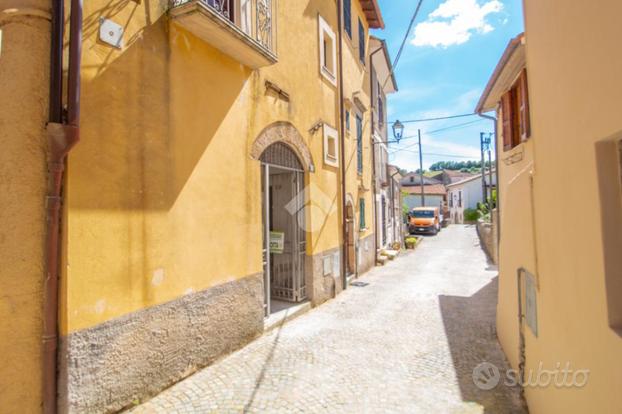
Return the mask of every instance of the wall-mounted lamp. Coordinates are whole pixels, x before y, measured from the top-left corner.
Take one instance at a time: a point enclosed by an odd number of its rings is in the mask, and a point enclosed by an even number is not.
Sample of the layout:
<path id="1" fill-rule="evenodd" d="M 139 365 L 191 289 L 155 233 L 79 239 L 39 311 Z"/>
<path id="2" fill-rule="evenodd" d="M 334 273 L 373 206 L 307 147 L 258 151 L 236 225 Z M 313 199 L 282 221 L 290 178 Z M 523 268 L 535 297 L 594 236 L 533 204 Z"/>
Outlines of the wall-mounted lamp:
<path id="1" fill-rule="evenodd" d="M 393 134 L 393 135 L 398 144 L 403 135 L 404 125 L 398 120 L 396 120 L 392 126 Z"/>

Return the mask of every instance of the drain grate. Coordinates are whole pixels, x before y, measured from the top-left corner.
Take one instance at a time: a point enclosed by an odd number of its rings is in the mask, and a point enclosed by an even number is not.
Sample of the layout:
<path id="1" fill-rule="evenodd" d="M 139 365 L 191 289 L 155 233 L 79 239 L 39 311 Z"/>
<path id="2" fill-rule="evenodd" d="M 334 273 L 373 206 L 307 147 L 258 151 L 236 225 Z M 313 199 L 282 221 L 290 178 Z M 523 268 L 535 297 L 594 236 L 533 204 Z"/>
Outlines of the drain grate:
<path id="1" fill-rule="evenodd" d="M 365 287 L 369 285 L 369 283 L 359 281 L 355 281 L 350 283 L 351 286 L 360 287 Z"/>

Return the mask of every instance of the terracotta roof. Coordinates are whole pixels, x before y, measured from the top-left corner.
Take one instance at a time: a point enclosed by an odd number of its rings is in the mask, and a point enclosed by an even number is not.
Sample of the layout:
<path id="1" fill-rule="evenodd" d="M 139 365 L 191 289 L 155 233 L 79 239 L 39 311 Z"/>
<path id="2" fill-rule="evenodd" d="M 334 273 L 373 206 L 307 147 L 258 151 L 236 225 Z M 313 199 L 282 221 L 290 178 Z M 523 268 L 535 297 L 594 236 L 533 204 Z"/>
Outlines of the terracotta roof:
<path id="1" fill-rule="evenodd" d="M 379 29 L 384 29 L 384 23 L 377 0 L 360 0 L 360 3 L 370 28 Z"/>
<path id="2" fill-rule="evenodd" d="M 453 187 L 467 183 L 477 179 L 481 179 L 482 175 L 481 172 L 480 174 L 472 175 L 463 179 L 459 181 L 452 182 L 452 183 L 447 185 L 447 187 Z M 486 176 L 490 175 L 488 170 L 485 172 Z M 493 177 L 495 173 L 495 168 L 492 171 Z"/>
<path id="3" fill-rule="evenodd" d="M 446 195 L 446 187 L 442 184 L 434 184 L 432 185 L 424 185 L 423 187 L 424 191 L 424 195 Z M 410 186 L 406 187 L 402 187 L 402 191 L 407 192 L 405 193 L 416 195 L 421 193 L 421 186 Z"/>

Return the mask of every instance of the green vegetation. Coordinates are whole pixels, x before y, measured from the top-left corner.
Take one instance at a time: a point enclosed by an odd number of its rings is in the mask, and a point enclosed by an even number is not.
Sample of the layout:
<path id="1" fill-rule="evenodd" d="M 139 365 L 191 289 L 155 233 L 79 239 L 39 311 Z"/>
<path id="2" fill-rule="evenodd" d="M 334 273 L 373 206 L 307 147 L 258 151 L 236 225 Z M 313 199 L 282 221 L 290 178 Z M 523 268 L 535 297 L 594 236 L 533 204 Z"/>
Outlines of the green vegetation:
<path id="1" fill-rule="evenodd" d="M 464 220 L 470 222 L 477 221 L 481 214 L 479 210 L 475 209 L 465 209 L 464 212 Z"/>
<path id="2" fill-rule="evenodd" d="M 407 248 L 414 248 L 418 241 L 419 240 L 415 237 L 407 237 L 405 240 L 405 244 Z"/>
<path id="3" fill-rule="evenodd" d="M 466 172 L 479 172 L 481 169 L 481 161 L 470 160 L 468 161 L 440 161 L 433 164 L 429 167 L 430 172 L 431 171 L 452 170 Z M 486 160 L 485 165 L 486 167 L 490 167 L 490 163 Z"/>

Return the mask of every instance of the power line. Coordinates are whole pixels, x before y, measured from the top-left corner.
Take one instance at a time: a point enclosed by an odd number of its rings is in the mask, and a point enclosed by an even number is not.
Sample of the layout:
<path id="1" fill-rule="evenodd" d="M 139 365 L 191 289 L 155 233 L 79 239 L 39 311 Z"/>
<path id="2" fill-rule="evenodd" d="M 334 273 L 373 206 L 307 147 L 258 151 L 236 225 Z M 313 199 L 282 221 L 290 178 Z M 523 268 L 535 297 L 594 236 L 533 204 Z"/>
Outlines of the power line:
<path id="1" fill-rule="evenodd" d="M 383 84 L 383 90 L 387 82 L 394 72 L 395 68 L 399 62 L 403 49 L 411 31 L 414 23 L 421 7 L 423 0 L 419 0 L 419 1 L 410 21 L 408 28 L 405 34 L 397 54 L 395 58 L 390 72 Z"/>
<path id="2" fill-rule="evenodd" d="M 451 158 L 460 158 L 465 159 L 476 160 L 477 157 L 466 156 L 460 155 L 450 154 L 432 153 L 424 152 L 421 154 L 428 156 L 437 156 Z M 418 154 L 419 152 L 415 150 L 403 149 L 399 150 L 398 150 L 388 155 L 393 155 L 398 152 L 403 151 L 409 152 L 411 153 Z"/>
<path id="3" fill-rule="evenodd" d="M 401 121 L 400 119 L 401 124 L 402 123 L 413 123 L 431 121 L 444 120 L 458 118 L 479 115 L 476 113 L 467 113 L 465 114 L 461 114 L 442 117 L 426 118 L 417 119 Z M 391 124 L 395 122 L 396 121 L 390 121 L 387 123 Z"/>
<path id="4" fill-rule="evenodd" d="M 483 119 L 479 119 L 477 120 L 468 122 L 454 125 L 434 130 L 428 132 L 424 131 L 424 134 L 429 135 L 437 134 L 436 133 L 453 129 L 458 129 L 477 123 L 487 121 Z M 410 135 L 412 136 L 401 137 L 400 142 L 405 140 L 414 139 L 418 137 L 417 135 Z M 391 141 L 386 144 L 398 143 L 395 141 Z M 417 145 L 416 143 L 412 146 Z M 405 147 L 408 148 L 410 147 Z"/>

